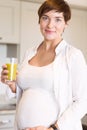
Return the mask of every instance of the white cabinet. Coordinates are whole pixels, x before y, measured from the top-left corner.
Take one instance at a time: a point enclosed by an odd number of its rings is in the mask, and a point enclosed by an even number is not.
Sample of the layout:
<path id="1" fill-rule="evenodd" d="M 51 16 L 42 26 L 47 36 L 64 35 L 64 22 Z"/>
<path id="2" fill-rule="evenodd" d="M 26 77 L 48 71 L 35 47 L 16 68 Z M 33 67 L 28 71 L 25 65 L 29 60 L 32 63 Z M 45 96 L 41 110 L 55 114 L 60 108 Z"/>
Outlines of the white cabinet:
<path id="1" fill-rule="evenodd" d="M 20 18 L 20 1 L 10 0 L 0 0 L 0 43 L 19 43 L 19 34 Z"/>
<path id="2" fill-rule="evenodd" d="M 0 111 L 0 130 L 14 130 L 14 126 L 15 116 L 15 111 L 13 110 L 9 110 L 11 111 Z"/>
<path id="3" fill-rule="evenodd" d="M 21 4 L 21 36 L 20 51 L 20 57 L 21 55 L 20 59 L 22 59 L 26 50 L 30 47 L 41 42 L 42 41 L 42 37 L 40 33 L 38 21 L 37 11 L 40 5 L 39 3 L 23 2 Z"/>

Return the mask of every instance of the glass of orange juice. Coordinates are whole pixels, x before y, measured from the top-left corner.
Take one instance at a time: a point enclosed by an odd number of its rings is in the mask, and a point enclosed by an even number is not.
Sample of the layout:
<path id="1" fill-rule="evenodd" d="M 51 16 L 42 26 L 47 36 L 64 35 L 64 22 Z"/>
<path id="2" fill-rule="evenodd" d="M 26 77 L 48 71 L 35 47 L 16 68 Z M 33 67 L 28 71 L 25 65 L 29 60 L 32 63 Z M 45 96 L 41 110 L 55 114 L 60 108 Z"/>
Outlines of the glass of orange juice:
<path id="1" fill-rule="evenodd" d="M 17 65 L 18 61 L 17 58 L 12 57 L 12 59 L 11 57 L 8 63 L 6 63 L 7 67 L 7 69 L 9 72 L 8 73 L 8 77 L 7 81 L 15 81 L 16 79 Z"/>

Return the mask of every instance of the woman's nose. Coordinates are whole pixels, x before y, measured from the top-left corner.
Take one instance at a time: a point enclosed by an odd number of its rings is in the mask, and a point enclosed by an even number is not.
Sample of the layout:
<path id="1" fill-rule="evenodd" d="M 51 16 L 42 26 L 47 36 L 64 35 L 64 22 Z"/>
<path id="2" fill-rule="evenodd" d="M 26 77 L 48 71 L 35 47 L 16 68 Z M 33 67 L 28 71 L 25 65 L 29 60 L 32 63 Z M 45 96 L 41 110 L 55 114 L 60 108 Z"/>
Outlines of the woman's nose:
<path id="1" fill-rule="evenodd" d="M 53 20 L 49 20 L 48 25 L 49 28 L 51 28 L 55 25 L 54 24 Z"/>

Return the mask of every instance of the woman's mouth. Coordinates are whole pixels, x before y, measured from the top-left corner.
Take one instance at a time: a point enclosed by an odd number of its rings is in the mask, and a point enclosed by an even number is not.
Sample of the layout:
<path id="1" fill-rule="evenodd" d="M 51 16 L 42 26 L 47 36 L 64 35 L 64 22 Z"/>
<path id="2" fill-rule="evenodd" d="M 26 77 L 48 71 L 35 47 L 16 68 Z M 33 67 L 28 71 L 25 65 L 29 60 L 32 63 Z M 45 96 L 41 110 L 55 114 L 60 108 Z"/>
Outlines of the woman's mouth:
<path id="1" fill-rule="evenodd" d="M 48 34 L 52 34 L 56 31 L 50 30 L 46 30 L 44 31 Z"/>

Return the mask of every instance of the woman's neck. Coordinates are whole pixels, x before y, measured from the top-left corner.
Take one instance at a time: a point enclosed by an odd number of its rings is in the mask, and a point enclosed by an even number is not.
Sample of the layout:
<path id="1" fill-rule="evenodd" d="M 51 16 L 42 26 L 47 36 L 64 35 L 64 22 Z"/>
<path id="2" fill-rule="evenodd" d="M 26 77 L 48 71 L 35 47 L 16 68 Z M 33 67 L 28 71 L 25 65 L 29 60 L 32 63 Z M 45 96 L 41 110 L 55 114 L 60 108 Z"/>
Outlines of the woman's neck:
<path id="1" fill-rule="evenodd" d="M 62 40 L 62 37 L 60 40 L 54 41 L 50 41 L 44 40 L 42 44 L 43 49 L 47 51 L 52 50 L 54 50 L 57 46 Z"/>

